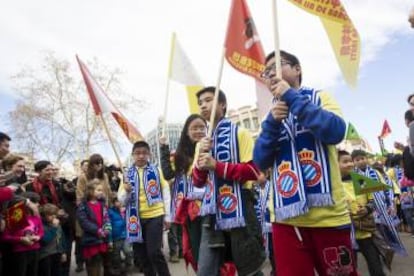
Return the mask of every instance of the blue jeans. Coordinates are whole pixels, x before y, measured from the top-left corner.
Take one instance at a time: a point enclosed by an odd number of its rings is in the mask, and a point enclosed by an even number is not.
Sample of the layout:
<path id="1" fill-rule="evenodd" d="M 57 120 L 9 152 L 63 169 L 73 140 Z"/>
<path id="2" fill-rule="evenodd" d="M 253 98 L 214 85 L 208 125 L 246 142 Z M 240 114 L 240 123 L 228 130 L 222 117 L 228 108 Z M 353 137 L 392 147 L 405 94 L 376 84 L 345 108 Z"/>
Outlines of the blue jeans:
<path id="1" fill-rule="evenodd" d="M 201 240 L 198 262 L 198 276 L 212 276 L 219 275 L 219 269 L 223 262 L 226 253 L 230 253 L 233 261 L 237 268 L 238 275 L 242 276 L 247 275 L 263 275 L 260 270 L 266 258 L 261 233 L 261 228 L 257 219 L 253 204 L 254 198 L 251 190 L 242 190 L 242 199 L 244 206 L 244 214 L 246 222 L 246 226 L 232 229 L 228 231 L 215 231 L 215 221 L 214 216 L 210 223 L 210 227 L 206 226 L 205 220 L 209 217 L 203 218 Z M 220 246 L 225 244 L 227 247 Z"/>
<path id="2" fill-rule="evenodd" d="M 201 232 L 201 240 L 199 252 L 198 263 L 198 267 L 197 276 L 219 276 L 219 270 L 221 262 L 222 252 L 223 248 L 212 248 L 209 246 L 209 242 L 214 234 L 214 227 L 203 225 Z M 206 218 L 202 218 L 203 220 Z"/>
<path id="3" fill-rule="evenodd" d="M 411 228 L 411 232 L 414 236 L 414 222 L 412 217 L 414 212 L 414 208 L 406 208 L 408 209 L 403 209 L 403 213 L 405 218 L 407 222 L 407 225 Z"/>

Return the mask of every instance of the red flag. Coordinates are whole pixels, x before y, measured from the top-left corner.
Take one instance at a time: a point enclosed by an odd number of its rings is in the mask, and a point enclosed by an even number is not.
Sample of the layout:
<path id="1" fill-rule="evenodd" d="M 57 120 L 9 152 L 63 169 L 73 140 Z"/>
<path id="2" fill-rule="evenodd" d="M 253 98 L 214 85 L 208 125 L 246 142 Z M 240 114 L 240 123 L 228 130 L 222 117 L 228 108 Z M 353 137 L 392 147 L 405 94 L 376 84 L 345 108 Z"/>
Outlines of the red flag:
<path id="1" fill-rule="evenodd" d="M 230 13 L 225 43 L 226 51 L 225 58 L 234 68 L 242 73 L 249 75 L 261 81 L 260 74 L 264 71 L 265 65 L 265 55 L 252 17 L 251 16 L 249 9 L 245 0 L 233 0 Z"/>
<path id="2" fill-rule="evenodd" d="M 114 118 L 117 122 L 129 140 L 133 143 L 140 140 L 143 140 L 143 137 L 134 125 L 127 120 L 122 114 L 115 106 L 106 94 L 93 77 L 88 69 L 84 63 L 76 56 L 83 78 L 85 82 L 90 99 L 96 115 L 100 115 L 103 113 L 111 113 Z"/>
<path id="3" fill-rule="evenodd" d="M 381 133 L 379 136 L 379 137 L 383 139 L 384 138 L 388 136 L 391 132 L 391 129 L 387 121 L 388 120 L 384 120 L 384 121 Z"/>
<path id="4" fill-rule="evenodd" d="M 28 225 L 28 221 L 26 219 L 25 205 L 25 201 L 20 201 L 9 208 L 7 209 L 6 214 L 6 225 L 8 229 L 12 230 L 19 229 Z"/>

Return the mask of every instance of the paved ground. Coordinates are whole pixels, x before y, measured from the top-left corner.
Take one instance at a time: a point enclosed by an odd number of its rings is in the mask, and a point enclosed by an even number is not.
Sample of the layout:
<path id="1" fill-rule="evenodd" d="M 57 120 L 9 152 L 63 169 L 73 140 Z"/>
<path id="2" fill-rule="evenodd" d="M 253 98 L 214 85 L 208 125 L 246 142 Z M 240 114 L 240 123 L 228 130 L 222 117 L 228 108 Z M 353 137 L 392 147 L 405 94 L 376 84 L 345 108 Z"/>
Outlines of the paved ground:
<path id="1" fill-rule="evenodd" d="M 392 271 L 387 273 L 388 275 L 403 276 L 410 276 L 414 275 L 413 269 L 414 267 L 414 238 L 410 238 L 412 236 L 406 233 L 402 233 L 401 236 L 404 243 L 409 253 L 409 257 L 401 257 L 397 255 L 394 258 L 392 265 Z M 190 267 L 187 272 L 183 259 L 180 263 L 174 264 L 169 263 L 169 267 L 172 275 L 177 276 L 191 276 L 195 275 L 195 274 Z M 367 271 L 365 260 L 362 255 L 358 255 L 358 261 L 359 271 L 362 276 L 369 275 Z M 72 266 L 71 275 L 76 276 L 86 276 L 86 272 L 78 273 L 74 273 L 75 265 L 73 262 Z M 270 274 L 270 265 L 268 262 L 263 270 L 266 276 Z M 132 273 L 127 274 L 130 275 L 144 275 L 139 273 Z"/>

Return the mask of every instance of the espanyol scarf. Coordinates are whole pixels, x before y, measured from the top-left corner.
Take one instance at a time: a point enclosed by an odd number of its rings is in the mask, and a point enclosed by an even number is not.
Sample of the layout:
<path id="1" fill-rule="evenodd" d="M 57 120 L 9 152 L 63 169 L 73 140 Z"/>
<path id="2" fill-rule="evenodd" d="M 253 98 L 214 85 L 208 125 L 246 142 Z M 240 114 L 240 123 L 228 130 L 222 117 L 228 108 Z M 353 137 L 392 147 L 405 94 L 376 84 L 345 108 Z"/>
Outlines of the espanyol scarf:
<path id="1" fill-rule="evenodd" d="M 214 172 L 210 171 L 209 175 L 211 180 L 211 185 L 207 185 L 205 199 L 207 196 L 207 190 L 211 196 L 209 200 L 210 206 L 207 206 L 209 211 L 213 211 L 216 215 L 216 229 L 223 230 L 246 226 L 245 225 L 245 219 L 243 214 L 244 210 L 242 202 L 241 191 L 241 184 L 236 181 L 230 181 L 218 178 Z M 212 151 L 212 157 L 219 162 L 238 163 L 240 162 L 239 155 L 238 138 L 237 136 L 238 130 L 237 126 L 227 119 L 222 119 L 218 124 L 214 132 L 213 139 L 214 147 Z"/>
<path id="2" fill-rule="evenodd" d="M 140 185 L 140 179 L 138 171 L 136 167 L 132 166 L 128 171 L 128 181 L 132 187 L 132 191 L 130 196 L 130 200 L 126 210 L 127 224 L 127 241 L 131 243 L 135 242 L 142 243 L 143 241 L 142 230 L 140 222 L 139 212 L 139 208 L 140 202 L 139 203 Z M 143 185 L 148 205 L 150 206 L 163 201 L 160 183 L 160 178 L 158 170 L 155 166 L 149 164 L 144 168 L 143 175 Z"/>
<path id="3" fill-rule="evenodd" d="M 407 252 L 403 244 L 397 231 L 392 217 L 388 214 L 388 210 L 386 202 L 387 198 L 383 190 L 378 192 L 374 192 L 373 195 L 375 207 L 375 213 L 376 223 L 380 223 L 382 226 L 377 228 L 382 234 L 387 244 L 397 253 L 403 256 L 407 256 Z M 381 181 L 379 176 L 375 170 L 368 166 L 364 171 L 357 168 L 357 172 L 368 177 L 377 181 Z"/>
<path id="4" fill-rule="evenodd" d="M 175 180 L 172 189 L 173 187 L 173 194 L 171 202 L 171 221 L 174 222 L 177 214 L 177 209 L 178 211 L 183 200 L 186 195 L 187 191 L 187 176 L 184 174 L 179 174 L 175 176 Z"/>
<path id="5" fill-rule="evenodd" d="M 268 199 L 269 201 L 270 190 L 271 184 L 270 186 L 270 181 L 267 181 L 262 189 L 259 185 L 255 185 L 255 190 L 257 194 L 256 202 L 254 206 L 259 223 L 261 226 L 262 233 L 263 243 L 267 256 L 269 256 L 269 241 L 269 233 L 272 233 L 270 218 L 270 213 L 267 207 Z"/>
<path id="6" fill-rule="evenodd" d="M 201 208 L 200 213 L 201 216 L 212 215 L 216 213 L 215 187 L 213 183 L 211 180 L 212 175 L 213 174 L 209 173 L 209 176 L 206 182 L 205 190 Z"/>
<path id="7" fill-rule="evenodd" d="M 293 114 L 289 113 L 288 118 L 283 122 L 281 132 L 278 138 L 279 146 L 273 169 L 272 181 L 274 194 L 274 206 L 276 221 L 280 221 L 302 215 L 308 212 L 310 207 L 316 207 L 329 206 L 333 205 L 333 201 L 331 193 L 330 173 L 330 169 L 327 145 L 316 139 L 310 130 L 301 125 Z M 316 90 L 308 88 L 301 88 L 298 93 L 306 95 L 313 104 L 320 106 L 321 101 Z"/>
<path id="8" fill-rule="evenodd" d="M 187 176 L 187 193 L 186 198 L 190 200 L 202 200 L 205 192 L 205 188 L 201 188 L 195 187 L 192 180 L 192 176 L 190 175 L 191 176 Z"/>

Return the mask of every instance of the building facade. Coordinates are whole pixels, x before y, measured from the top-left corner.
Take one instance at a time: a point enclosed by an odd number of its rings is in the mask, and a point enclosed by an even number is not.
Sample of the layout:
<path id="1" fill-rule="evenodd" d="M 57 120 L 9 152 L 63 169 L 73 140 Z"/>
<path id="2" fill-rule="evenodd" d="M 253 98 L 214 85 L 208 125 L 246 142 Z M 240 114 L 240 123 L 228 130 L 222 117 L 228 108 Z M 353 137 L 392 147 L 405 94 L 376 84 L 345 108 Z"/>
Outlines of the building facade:
<path id="1" fill-rule="evenodd" d="M 253 137 L 255 138 L 258 136 L 260 129 L 260 123 L 258 113 L 258 108 L 255 106 L 244 106 L 237 109 L 233 109 L 228 111 L 228 118 L 234 123 L 247 129 L 251 132 Z"/>
<path id="2" fill-rule="evenodd" d="M 151 162 L 155 164 L 160 164 L 159 136 L 161 136 L 162 128 L 162 123 L 163 122 L 159 121 L 157 128 L 152 130 L 146 135 L 145 140 L 149 145 L 151 150 Z M 183 124 L 175 123 L 166 124 L 166 134 L 165 134 L 169 141 L 169 145 L 170 151 L 174 151 L 177 148 L 183 126 Z"/>

